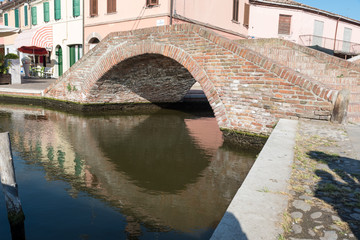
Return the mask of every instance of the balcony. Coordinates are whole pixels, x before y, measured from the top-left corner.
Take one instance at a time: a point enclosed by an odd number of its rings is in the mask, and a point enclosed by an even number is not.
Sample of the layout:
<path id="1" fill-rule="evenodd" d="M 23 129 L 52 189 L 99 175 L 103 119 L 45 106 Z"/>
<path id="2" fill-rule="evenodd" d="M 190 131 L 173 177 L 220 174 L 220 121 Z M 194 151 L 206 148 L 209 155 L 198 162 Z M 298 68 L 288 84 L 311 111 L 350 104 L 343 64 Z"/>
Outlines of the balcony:
<path id="1" fill-rule="evenodd" d="M 299 36 L 300 44 L 301 44 L 333 55 L 341 57 L 346 58 L 353 56 L 360 55 L 360 44 L 358 43 L 349 42 L 341 40 L 337 40 L 313 35 L 301 35 Z"/>

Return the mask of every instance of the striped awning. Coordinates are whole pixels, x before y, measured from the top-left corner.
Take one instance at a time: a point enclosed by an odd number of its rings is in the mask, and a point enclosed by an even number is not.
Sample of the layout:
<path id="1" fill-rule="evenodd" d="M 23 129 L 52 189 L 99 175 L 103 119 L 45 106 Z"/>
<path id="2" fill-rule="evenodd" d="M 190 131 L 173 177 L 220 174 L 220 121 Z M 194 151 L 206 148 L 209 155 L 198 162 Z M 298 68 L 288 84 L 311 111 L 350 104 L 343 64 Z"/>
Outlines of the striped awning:
<path id="1" fill-rule="evenodd" d="M 51 50 L 53 46 L 53 35 L 52 26 L 43 26 L 43 27 L 26 30 L 25 30 L 19 34 L 14 43 L 15 48 L 18 49 L 22 47 L 32 47 L 43 48 L 47 50 Z"/>

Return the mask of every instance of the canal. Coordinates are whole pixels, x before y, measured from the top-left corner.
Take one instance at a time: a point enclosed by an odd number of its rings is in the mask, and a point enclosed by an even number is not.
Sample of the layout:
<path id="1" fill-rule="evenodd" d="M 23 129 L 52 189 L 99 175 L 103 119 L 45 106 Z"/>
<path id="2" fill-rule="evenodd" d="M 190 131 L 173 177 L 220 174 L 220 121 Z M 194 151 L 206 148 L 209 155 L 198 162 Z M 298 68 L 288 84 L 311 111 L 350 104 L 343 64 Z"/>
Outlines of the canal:
<path id="1" fill-rule="evenodd" d="M 11 140 L 14 162 L 20 197 L 26 219 L 25 224 L 26 239 L 198 239 L 209 239 L 255 160 L 257 152 L 235 148 L 223 143 L 222 134 L 211 112 L 193 113 L 174 110 L 160 110 L 156 112 L 129 115 L 109 114 L 77 115 L 55 111 L 33 106 L 0 105 L 0 132 L 9 131 Z M 3 192 L 0 196 L 0 239 L 11 239 Z"/>

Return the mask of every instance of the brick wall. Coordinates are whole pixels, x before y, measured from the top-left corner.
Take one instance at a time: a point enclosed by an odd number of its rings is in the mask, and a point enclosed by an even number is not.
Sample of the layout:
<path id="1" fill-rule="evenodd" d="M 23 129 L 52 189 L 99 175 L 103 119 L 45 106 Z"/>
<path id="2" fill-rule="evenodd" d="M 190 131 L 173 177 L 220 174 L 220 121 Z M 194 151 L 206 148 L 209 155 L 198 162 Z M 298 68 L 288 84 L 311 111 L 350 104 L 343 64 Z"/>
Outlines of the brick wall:
<path id="1" fill-rule="evenodd" d="M 347 89 L 350 93 L 350 100 L 348 108 L 348 120 L 354 122 L 360 122 L 360 65 L 326 54 L 322 52 L 287 41 L 279 39 L 257 39 L 255 40 L 241 40 L 236 42 L 242 45 L 248 47 L 257 52 L 276 61 L 282 65 L 289 67 L 305 75 L 309 78 L 319 82 L 337 90 Z"/>
<path id="2" fill-rule="evenodd" d="M 338 91 L 330 88 L 315 80 L 284 66 L 249 49 L 198 26 L 185 24 L 183 25 L 165 26 L 125 32 L 112 33 L 88 53 L 50 87 L 46 91 L 46 97 L 80 103 L 114 102 L 118 103 L 141 102 L 171 102 L 180 100 L 190 88 L 194 81 L 199 82 L 213 110 L 219 126 L 224 129 L 268 135 L 279 118 L 305 118 L 329 120 L 331 116 Z"/>

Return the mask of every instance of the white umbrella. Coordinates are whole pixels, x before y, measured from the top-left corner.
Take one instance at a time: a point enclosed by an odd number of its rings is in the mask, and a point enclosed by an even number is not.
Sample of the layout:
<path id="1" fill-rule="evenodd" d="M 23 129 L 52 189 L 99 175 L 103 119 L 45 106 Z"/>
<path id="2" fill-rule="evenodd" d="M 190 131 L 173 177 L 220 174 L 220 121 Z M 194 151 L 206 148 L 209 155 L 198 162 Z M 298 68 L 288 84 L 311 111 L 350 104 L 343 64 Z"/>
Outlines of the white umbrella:
<path id="1" fill-rule="evenodd" d="M 14 34 L 19 33 L 20 29 L 18 28 L 11 27 L 2 25 L 0 25 L 0 37 L 6 37 Z"/>

